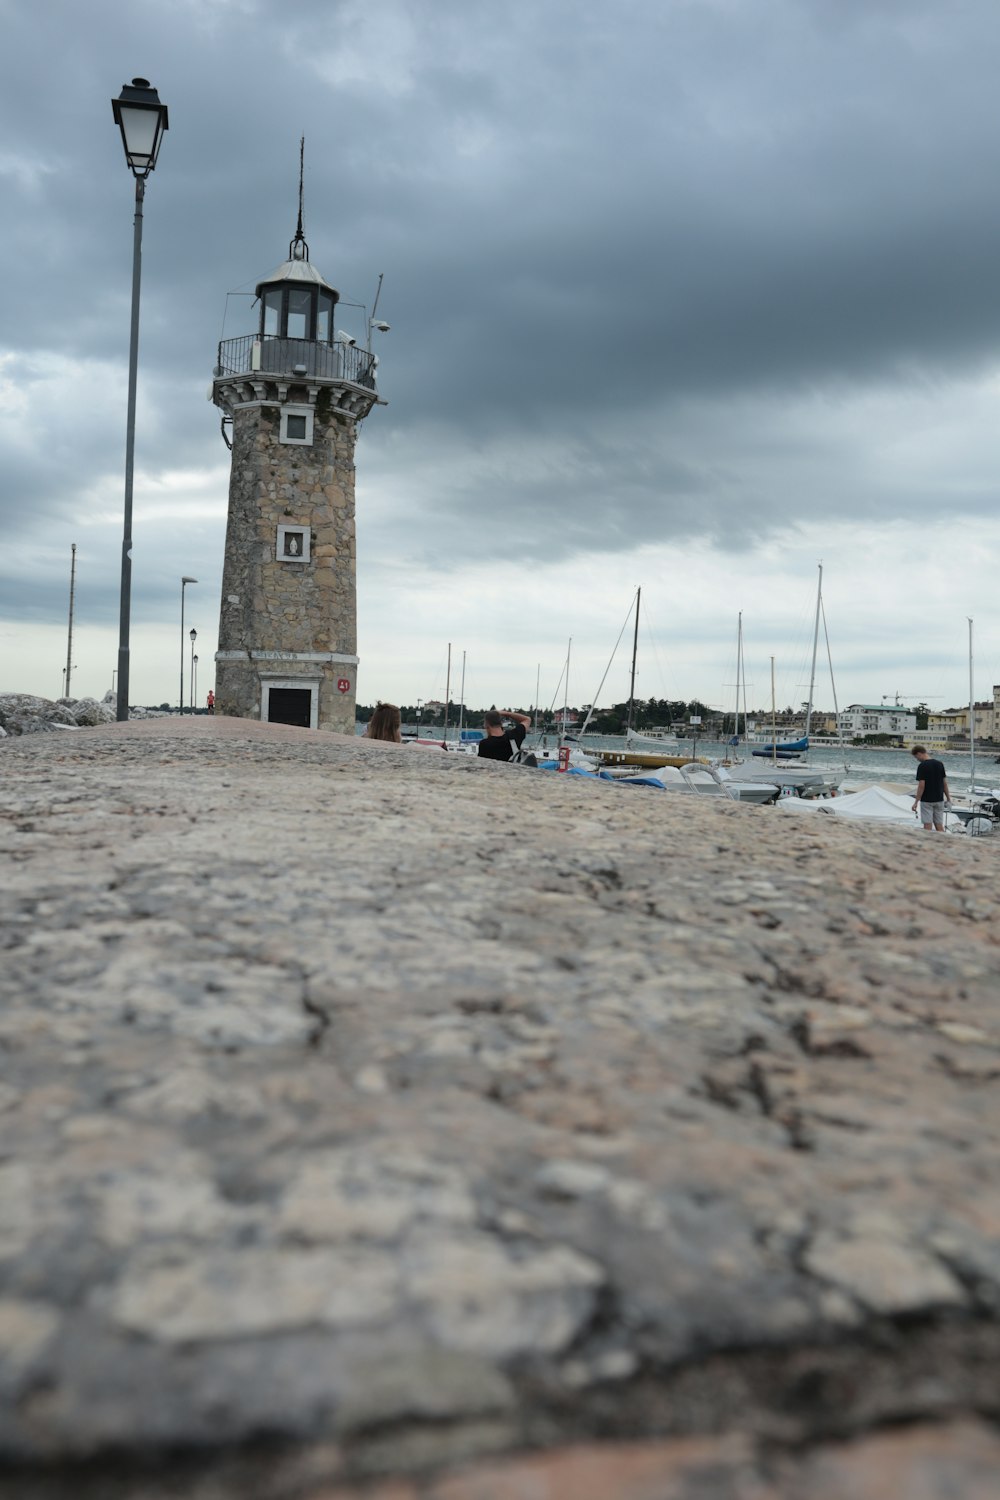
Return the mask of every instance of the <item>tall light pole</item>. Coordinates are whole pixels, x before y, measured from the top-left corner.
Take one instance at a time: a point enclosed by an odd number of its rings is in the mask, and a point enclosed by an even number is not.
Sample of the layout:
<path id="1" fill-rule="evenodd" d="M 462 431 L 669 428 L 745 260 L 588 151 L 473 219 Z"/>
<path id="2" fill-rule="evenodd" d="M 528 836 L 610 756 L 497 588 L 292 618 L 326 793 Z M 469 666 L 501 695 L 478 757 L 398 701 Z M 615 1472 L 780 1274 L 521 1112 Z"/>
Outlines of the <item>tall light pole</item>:
<path id="1" fill-rule="evenodd" d="M 184 670 L 185 648 L 184 621 L 185 589 L 188 584 L 195 584 L 199 581 L 189 576 L 183 576 L 181 582 L 181 639 L 180 672 L 179 711 L 183 716 L 184 704 Z"/>
<path id="2" fill-rule="evenodd" d="M 190 710 L 193 715 L 194 709 L 194 677 L 196 657 L 194 650 L 197 633 L 196 629 L 192 628 L 189 633 L 191 648 L 190 689 Z"/>
<path id="3" fill-rule="evenodd" d="M 192 658 L 192 688 L 191 692 L 192 712 L 195 711 L 197 700 L 197 669 L 199 657 L 195 653 Z"/>
<path id="4" fill-rule="evenodd" d="M 168 127 L 168 111 L 146 79 L 135 78 L 112 103 L 114 118 L 120 129 L 127 163 L 135 178 L 135 211 L 125 475 L 124 521 L 121 568 L 119 649 L 118 658 L 117 721 L 127 721 L 129 710 L 129 654 L 134 443 L 141 262 L 142 212 L 145 179 L 155 167 L 163 133 Z"/>
<path id="5" fill-rule="evenodd" d="M 72 644 L 75 582 L 76 546 L 74 542 L 71 546 L 71 570 L 69 600 L 68 635 L 64 690 L 63 696 L 68 698 L 70 694 L 70 684 L 72 665 Z"/>

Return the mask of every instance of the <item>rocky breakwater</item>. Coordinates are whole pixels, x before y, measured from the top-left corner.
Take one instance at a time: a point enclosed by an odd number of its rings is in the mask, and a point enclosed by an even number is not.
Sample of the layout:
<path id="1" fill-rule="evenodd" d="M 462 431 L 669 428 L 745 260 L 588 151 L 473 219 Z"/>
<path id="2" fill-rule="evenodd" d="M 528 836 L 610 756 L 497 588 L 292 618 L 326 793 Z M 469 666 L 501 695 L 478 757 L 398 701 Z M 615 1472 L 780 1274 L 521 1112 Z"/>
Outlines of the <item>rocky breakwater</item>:
<path id="1" fill-rule="evenodd" d="M 0 745 L 5 913 L 0 1022 L 0 1492 L 24 1500 L 527 1500 L 811 1500 L 994 1497 L 1000 1465 L 1000 957 L 994 840 L 944 839 L 778 818 L 772 810 L 715 804 L 277 726 L 203 717 L 26 737 Z"/>
<path id="2" fill-rule="evenodd" d="M 53 701 L 36 695 L 16 693 L 0 693 L 0 738 L 34 733 L 91 727 L 116 721 L 114 698 L 109 692 L 101 702 L 89 697 L 78 699 L 63 698 Z"/>

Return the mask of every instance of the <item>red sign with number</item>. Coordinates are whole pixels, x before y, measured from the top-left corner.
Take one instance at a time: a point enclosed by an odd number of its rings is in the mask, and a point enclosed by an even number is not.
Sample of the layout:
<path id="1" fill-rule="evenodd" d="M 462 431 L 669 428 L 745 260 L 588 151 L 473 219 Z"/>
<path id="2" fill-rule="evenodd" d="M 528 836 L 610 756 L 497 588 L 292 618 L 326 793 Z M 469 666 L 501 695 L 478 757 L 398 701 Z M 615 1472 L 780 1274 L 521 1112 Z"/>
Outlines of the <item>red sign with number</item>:
<path id="1" fill-rule="evenodd" d="M 351 684 L 349 679 L 343 677 L 338 679 L 337 686 L 338 690 L 342 695 L 350 691 Z"/>

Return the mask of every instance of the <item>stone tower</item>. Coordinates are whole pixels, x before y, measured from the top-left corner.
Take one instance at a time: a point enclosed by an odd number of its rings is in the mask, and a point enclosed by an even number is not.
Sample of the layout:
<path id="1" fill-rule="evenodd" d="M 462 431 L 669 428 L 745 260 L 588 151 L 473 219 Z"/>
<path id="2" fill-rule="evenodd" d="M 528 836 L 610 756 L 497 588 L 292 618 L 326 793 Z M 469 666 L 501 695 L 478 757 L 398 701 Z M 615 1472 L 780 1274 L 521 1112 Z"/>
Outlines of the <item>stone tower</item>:
<path id="1" fill-rule="evenodd" d="M 211 398 L 232 424 L 232 459 L 216 672 L 216 713 L 354 733 L 357 665 L 356 640 L 355 448 L 358 426 L 377 402 L 374 356 L 333 327 L 338 294 L 313 267 L 302 232 L 301 187 L 299 221 L 286 261 L 255 287 L 260 309 L 257 333 L 220 342 Z"/>

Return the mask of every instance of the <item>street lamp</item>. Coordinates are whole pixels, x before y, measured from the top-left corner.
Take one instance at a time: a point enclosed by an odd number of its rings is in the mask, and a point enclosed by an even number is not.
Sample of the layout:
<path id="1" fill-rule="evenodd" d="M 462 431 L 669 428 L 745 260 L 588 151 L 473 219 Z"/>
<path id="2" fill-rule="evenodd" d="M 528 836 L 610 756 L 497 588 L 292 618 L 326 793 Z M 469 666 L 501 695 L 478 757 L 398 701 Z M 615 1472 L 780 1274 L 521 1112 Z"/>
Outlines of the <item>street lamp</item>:
<path id="1" fill-rule="evenodd" d="M 197 668 L 199 657 L 195 653 L 192 658 L 192 691 L 191 695 L 192 707 L 192 712 L 194 711 L 197 700 Z"/>
<path id="2" fill-rule="evenodd" d="M 184 700 L 184 664 L 185 648 L 184 623 L 185 587 L 189 584 L 196 584 L 199 580 L 183 575 L 181 582 L 181 641 L 179 711 L 183 716 Z"/>
<path id="3" fill-rule="evenodd" d="M 196 658 L 194 648 L 197 635 L 196 629 L 192 628 L 189 633 L 191 645 L 190 695 L 190 710 L 193 715 L 194 709 L 194 669 Z"/>
<path id="4" fill-rule="evenodd" d="M 129 655 L 134 441 L 141 264 L 142 214 L 145 179 L 155 167 L 163 133 L 168 127 L 168 111 L 146 79 L 135 78 L 112 103 L 114 118 L 120 129 L 127 163 L 135 178 L 135 212 L 125 472 L 124 521 L 121 568 L 119 653 L 118 658 L 117 721 L 127 721 L 129 710 Z"/>

